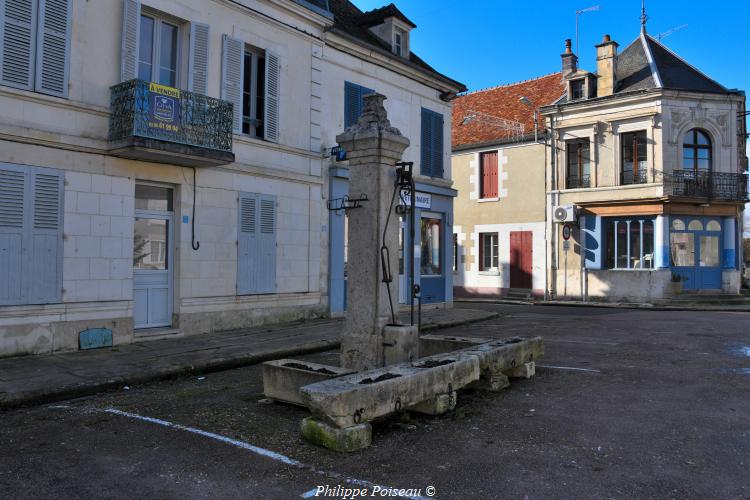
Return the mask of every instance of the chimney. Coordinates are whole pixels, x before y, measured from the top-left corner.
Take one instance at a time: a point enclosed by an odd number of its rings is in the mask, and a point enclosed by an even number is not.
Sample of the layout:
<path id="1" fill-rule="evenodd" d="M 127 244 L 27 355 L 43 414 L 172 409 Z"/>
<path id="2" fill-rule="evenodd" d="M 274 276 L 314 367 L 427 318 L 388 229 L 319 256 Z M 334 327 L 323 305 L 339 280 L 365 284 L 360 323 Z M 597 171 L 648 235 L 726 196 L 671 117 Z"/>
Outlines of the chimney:
<path id="1" fill-rule="evenodd" d="M 561 54 L 562 64 L 562 74 L 563 78 L 564 78 L 577 71 L 577 57 L 572 51 L 572 43 L 571 39 L 565 39 L 565 53 Z"/>
<path id="2" fill-rule="evenodd" d="M 602 43 L 596 45 L 597 53 L 597 97 L 613 95 L 616 84 L 616 72 L 617 50 L 618 44 L 610 39 L 610 35 L 605 34 Z"/>

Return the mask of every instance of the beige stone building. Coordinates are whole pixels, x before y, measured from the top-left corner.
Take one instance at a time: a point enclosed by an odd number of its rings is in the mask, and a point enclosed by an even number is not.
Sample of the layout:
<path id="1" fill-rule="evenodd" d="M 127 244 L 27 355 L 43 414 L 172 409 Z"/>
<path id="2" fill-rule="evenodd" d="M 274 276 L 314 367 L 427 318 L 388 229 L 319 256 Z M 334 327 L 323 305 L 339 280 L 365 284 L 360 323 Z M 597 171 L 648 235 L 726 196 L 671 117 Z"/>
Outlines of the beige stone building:
<path id="1" fill-rule="evenodd" d="M 538 107 L 557 101 L 565 93 L 561 72 L 526 81 L 500 86 L 463 95 L 456 99 L 453 118 L 452 160 L 455 185 L 459 193 L 455 201 L 454 244 L 454 296 L 461 297 L 544 296 L 546 285 L 546 225 L 545 174 L 546 152 L 544 127 L 538 116 Z"/>
<path id="2" fill-rule="evenodd" d="M 335 136 L 343 130 L 362 97 L 346 95 L 351 84 L 386 94 L 393 124 L 414 140 L 405 157 L 420 159 L 425 109 L 431 113 L 430 138 L 450 135 L 450 98 L 464 87 L 433 70 L 409 50 L 409 32 L 415 27 L 388 10 L 367 16 L 346 0 L 5 0 L 0 2 L 0 356 L 53 352 L 241 328 L 268 322 L 329 315 L 329 229 L 336 223 L 336 248 L 342 247 L 343 222 L 329 218 L 330 178 L 346 170 L 331 156 Z M 450 187 L 449 152 L 447 145 L 428 144 L 436 176 L 427 171 L 423 184 Z"/>
<path id="3" fill-rule="evenodd" d="M 596 48 L 596 73 L 580 70 L 569 43 L 562 57 L 566 96 L 541 111 L 551 136 L 547 167 L 549 295 L 554 298 L 649 301 L 672 298 L 677 293 L 704 292 L 738 294 L 740 285 L 742 215 L 747 196 L 745 136 L 745 92 L 727 88 L 714 81 L 647 34 L 645 28 L 623 51 L 608 35 Z"/>

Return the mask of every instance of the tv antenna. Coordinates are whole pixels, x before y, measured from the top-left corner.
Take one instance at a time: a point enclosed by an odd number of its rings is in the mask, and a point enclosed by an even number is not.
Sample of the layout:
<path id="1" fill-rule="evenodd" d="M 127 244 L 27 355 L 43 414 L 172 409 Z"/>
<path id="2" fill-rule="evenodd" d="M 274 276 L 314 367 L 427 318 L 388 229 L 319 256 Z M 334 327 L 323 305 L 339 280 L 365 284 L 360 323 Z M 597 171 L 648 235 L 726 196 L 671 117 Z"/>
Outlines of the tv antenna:
<path id="1" fill-rule="evenodd" d="M 657 35 L 656 36 L 655 38 L 660 41 L 675 32 L 685 28 L 688 27 L 688 24 L 684 24 L 670 29 Z"/>
<path id="2" fill-rule="evenodd" d="M 580 15 L 587 12 L 597 11 L 601 10 L 599 5 L 595 5 L 584 9 L 577 10 L 576 13 L 576 57 L 579 53 L 579 19 Z"/>
<path id="3" fill-rule="evenodd" d="M 524 124 L 519 122 L 491 115 L 470 109 L 462 120 L 461 125 L 465 125 L 473 121 L 494 127 L 496 127 L 509 132 L 515 140 L 517 140 L 524 135 Z"/>

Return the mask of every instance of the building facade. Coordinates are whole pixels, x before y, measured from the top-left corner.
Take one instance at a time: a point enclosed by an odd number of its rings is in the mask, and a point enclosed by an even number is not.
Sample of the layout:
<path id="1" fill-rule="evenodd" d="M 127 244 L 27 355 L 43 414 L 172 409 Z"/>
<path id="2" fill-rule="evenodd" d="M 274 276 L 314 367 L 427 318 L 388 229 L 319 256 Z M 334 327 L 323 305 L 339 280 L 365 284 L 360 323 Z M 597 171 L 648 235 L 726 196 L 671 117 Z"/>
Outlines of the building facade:
<path id="1" fill-rule="evenodd" d="M 331 1 L 335 22 L 333 28 L 328 31 L 324 51 L 324 88 L 330 125 L 323 130 L 324 147 L 335 146 L 335 136 L 355 123 L 361 112 L 364 96 L 374 91 L 386 96 L 385 105 L 391 124 L 412 141 L 403 156 L 403 161 L 413 162 L 417 191 L 414 263 L 410 263 L 404 246 L 410 235 L 410 216 L 402 216 L 399 276 L 399 303 L 409 304 L 408 279 L 411 268 L 415 269 L 415 283 L 420 285 L 422 304 L 451 305 L 453 284 L 450 270 L 453 259 L 451 241 L 453 218 L 453 199 L 457 195 L 452 183 L 450 158 L 451 102 L 456 94 L 466 90 L 463 85 L 437 72 L 410 50 L 410 39 L 416 26 L 393 5 L 363 13 L 349 2 Z M 356 271 L 347 267 L 347 219 L 345 210 L 331 210 L 329 216 L 330 238 L 329 271 L 329 309 L 332 315 L 342 315 L 346 309 L 347 273 Z M 328 201 L 331 209 L 340 206 L 345 197 L 357 198 L 360 194 L 349 192 L 349 164 L 331 153 L 325 164 L 330 175 Z"/>
<path id="2" fill-rule="evenodd" d="M 7 0 L 0 4 L 0 289 L 0 356 L 78 349 L 88 343 L 106 345 L 248 327 L 259 323 L 328 315 L 329 161 L 322 152 L 342 128 L 335 110 L 343 100 L 345 80 L 333 69 L 349 63 L 325 39 L 336 23 L 332 5 L 318 0 L 223 1 L 183 0 Z M 363 54 L 350 60 L 353 67 L 383 68 L 383 63 Z M 408 94 L 409 85 L 401 81 L 401 93 Z"/>
<path id="3" fill-rule="evenodd" d="M 560 72 L 534 79 L 465 94 L 456 99 L 454 108 L 452 161 L 455 184 L 459 193 L 455 205 L 454 244 L 456 255 L 454 265 L 454 292 L 456 297 L 544 297 L 546 286 L 546 201 L 545 197 L 546 133 L 538 117 L 538 107 L 557 101 L 565 92 Z"/>
<path id="4" fill-rule="evenodd" d="M 745 105 L 745 92 L 725 88 L 689 64 L 646 33 L 645 25 L 638 37 L 621 52 L 608 35 L 596 48 L 597 74 L 579 70 L 569 42 L 562 57 L 567 96 L 541 110 L 551 132 L 551 153 L 547 161 L 549 296 L 556 298 L 647 301 L 669 299 L 679 293 L 707 292 L 733 294 L 739 293 L 742 256 L 740 243 L 744 205 L 747 200 Z"/>

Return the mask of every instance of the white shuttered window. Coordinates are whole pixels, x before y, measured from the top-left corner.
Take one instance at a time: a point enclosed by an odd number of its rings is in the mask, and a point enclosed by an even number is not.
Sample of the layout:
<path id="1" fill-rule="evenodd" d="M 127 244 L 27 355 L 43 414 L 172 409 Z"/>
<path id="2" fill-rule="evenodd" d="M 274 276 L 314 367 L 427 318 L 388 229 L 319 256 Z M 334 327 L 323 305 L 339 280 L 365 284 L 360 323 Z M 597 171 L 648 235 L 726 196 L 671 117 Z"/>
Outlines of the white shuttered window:
<path id="1" fill-rule="evenodd" d="M 67 97 L 69 73 L 72 5 L 72 0 L 0 0 L 0 84 L 60 97 Z"/>

